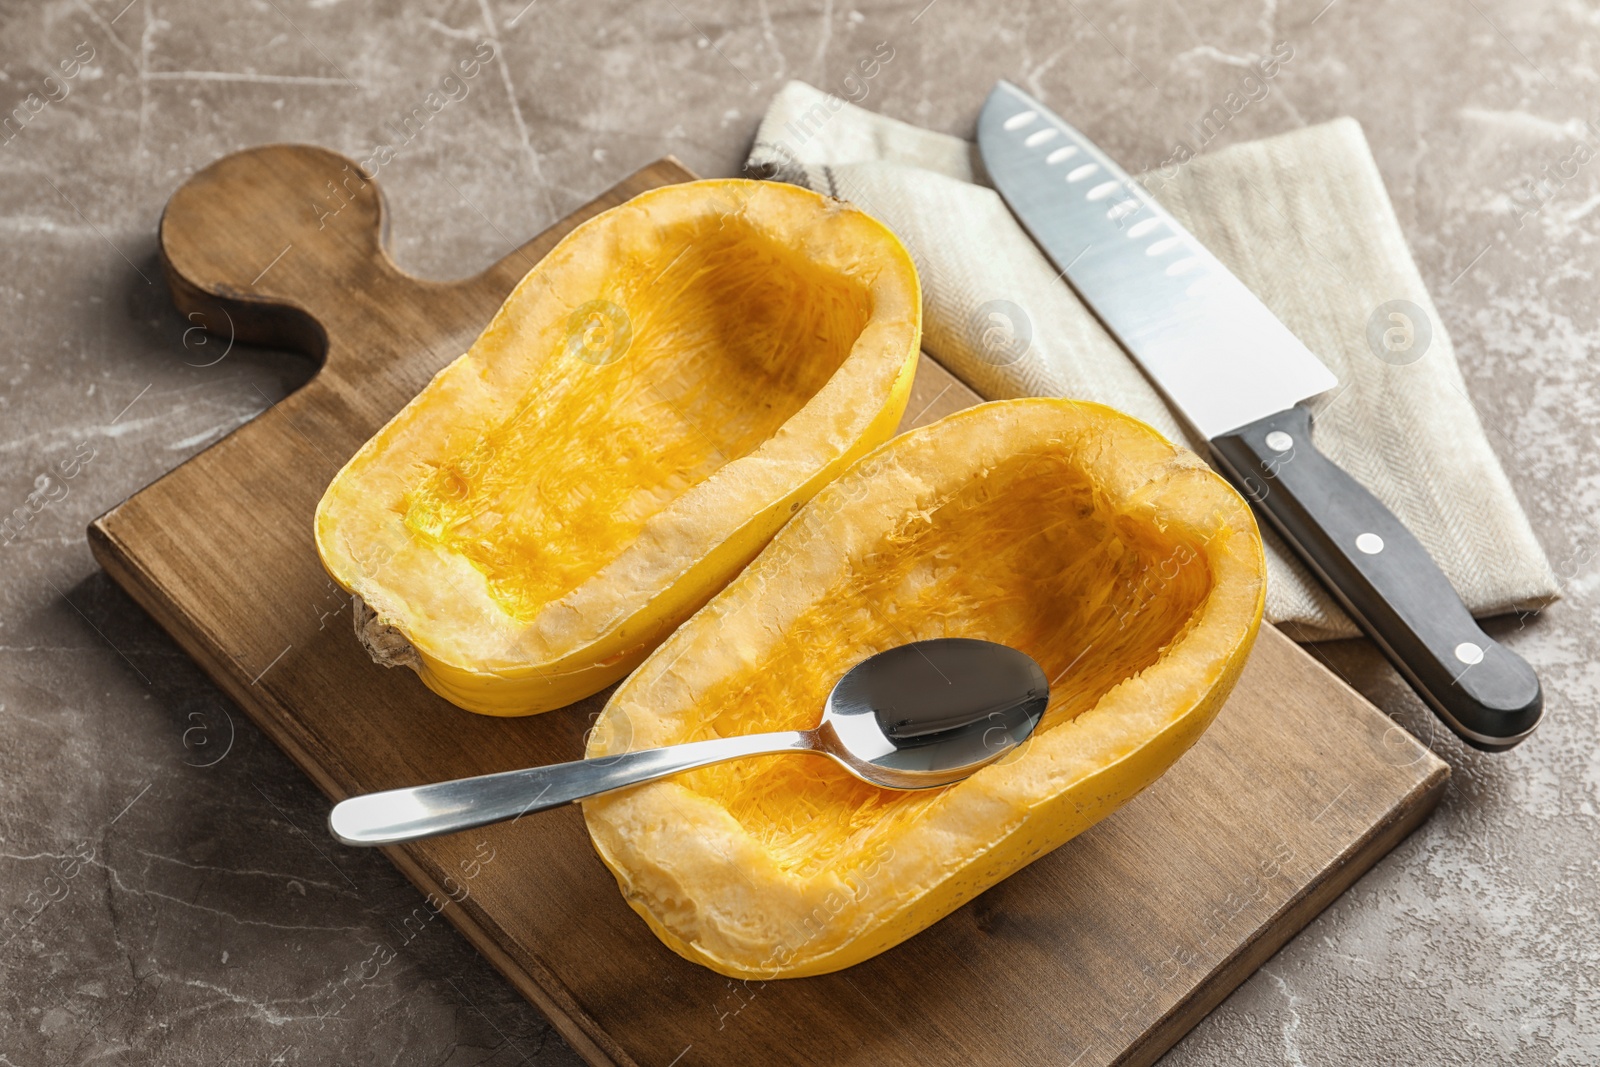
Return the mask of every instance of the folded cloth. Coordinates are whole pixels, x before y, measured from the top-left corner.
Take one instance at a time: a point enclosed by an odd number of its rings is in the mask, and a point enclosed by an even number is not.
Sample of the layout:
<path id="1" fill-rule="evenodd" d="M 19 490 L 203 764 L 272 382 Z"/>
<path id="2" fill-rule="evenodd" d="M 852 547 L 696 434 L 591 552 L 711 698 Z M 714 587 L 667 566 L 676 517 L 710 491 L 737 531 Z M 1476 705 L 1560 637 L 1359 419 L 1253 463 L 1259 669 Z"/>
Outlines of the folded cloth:
<path id="1" fill-rule="evenodd" d="M 1312 402 L 1317 447 L 1389 505 L 1432 555 L 1475 615 L 1539 608 L 1557 596 L 1557 581 L 1467 396 L 1453 348 L 1414 264 L 1359 124 L 1347 118 L 1202 155 L 1142 176 L 1145 186 L 1337 374 L 1340 386 Z M 801 185 L 852 202 L 884 222 L 899 236 L 917 263 L 924 291 L 924 349 L 981 395 L 989 399 L 1045 395 L 1092 399 L 1130 413 L 1205 456 L 1205 444 L 1186 428 L 1026 235 L 985 179 L 971 143 L 871 113 L 803 83 L 791 82 L 771 101 L 749 158 L 749 172 Z M 1357 628 L 1270 529 L 1265 531 L 1268 565 L 1267 617 L 1300 640 L 1353 636 Z"/>

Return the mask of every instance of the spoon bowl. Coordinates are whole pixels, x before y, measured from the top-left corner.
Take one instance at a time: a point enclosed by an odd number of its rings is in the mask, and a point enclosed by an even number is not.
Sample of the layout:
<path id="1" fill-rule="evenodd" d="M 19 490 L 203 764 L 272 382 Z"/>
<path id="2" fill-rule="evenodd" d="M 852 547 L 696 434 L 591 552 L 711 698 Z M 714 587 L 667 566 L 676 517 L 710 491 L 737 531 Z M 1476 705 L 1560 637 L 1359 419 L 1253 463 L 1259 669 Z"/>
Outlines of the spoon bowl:
<path id="1" fill-rule="evenodd" d="M 786 752 L 825 754 L 861 780 L 881 787 L 906 790 L 952 785 L 1018 747 L 1032 735 L 1048 704 L 1049 683 L 1034 659 L 1019 650 L 993 642 L 964 638 L 940 638 L 894 647 L 863 660 L 839 679 L 828 696 L 819 725 L 810 730 L 734 736 L 357 796 L 336 804 L 329 818 L 330 833 L 344 844 L 362 846 L 393 844 L 503 821 L 726 760 Z"/>
<path id="2" fill-rule="evenodd" d="M 866 659 L 841 677 L 830 693 L 816 734 L 825 751 L 854 775 L 872 784 L 895 789 L 932 788 L 956 783 L 1026 741 L 1044 713 L 1050 688 L 1043 672 L 1031 657 L 1009 646 L 976 639 L 941 638 L 897 646 Z"/>

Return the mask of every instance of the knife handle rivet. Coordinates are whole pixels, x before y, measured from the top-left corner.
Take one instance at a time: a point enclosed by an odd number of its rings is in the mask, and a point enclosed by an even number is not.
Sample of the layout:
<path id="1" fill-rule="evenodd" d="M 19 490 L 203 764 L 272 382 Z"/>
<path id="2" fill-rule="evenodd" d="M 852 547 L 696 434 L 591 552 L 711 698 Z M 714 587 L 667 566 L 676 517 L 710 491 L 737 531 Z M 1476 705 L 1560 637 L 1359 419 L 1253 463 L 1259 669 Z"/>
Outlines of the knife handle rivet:
<path id="1" fill-rule="evenodd" d="M 1362 552 L 1369 555 L 1375 555 L 1383 551 L 1385 545 L 1383 540 L 1379 535 L 1369 532 L 1365 532 L 1357 536 L 1355 543 L 1357 548 Z"/>
<path id="2" fill-rule="evenodd" d="M 1470 666 L 1479 664 L 1484 658 L 1484 650 L 1472 642 L 1464 642 L 1457 645 L 1454 651 L 1456 658 L 1463 663 Z"/>
<path id="3" fill-rule="evenodd" d="M 1281 453 L 1289 451 L 1295 445 L 1292 436 L 1282 431 L 1273 431 L 1265 436 L 1265 444 L 1276 452 Z"/>

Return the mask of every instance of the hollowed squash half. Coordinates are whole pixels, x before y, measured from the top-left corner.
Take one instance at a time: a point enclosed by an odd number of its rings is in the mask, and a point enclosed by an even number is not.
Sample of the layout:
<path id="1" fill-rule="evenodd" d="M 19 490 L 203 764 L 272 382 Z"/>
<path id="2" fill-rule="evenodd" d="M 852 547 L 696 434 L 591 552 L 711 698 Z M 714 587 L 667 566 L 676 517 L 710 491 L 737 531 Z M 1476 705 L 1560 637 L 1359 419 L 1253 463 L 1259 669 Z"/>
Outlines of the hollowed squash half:
<path id="1" fill-rule="evenodd" d="M 859 962 L 909 937 L 1113 811 L 1163 773 L 1210 725 L 1241 671 L 1261 619 L 1265 580 L 1260 538 L 1248 505 L 1200 461 L 1137 421 L 1100 406 L 1048 398 L 984 404 L 901 436 L 877 450 L 823 490 L 739 577 L 669 639 L 612 695 L 588 744 L 590 756 L 729 735 L 815 727 L 832 684 L 851 666 L 875 652 L 913 640 L 952 636 L 997 640 L 1031 653 L 1053 683 L 1047 715 L 1027 745 L 951 788 L 903 793 L 863 784 L 824 757 L 794 753 L 721 764 L 583 803 L 592 841 L 631 905 L 663 942 L 680 954 L 729 976 L 765 979 L 822 974 Z"/>
<path id="2" fill-rule="evenodd" d="M 482 335 L 355 455 L 329 486 L 316 513 L 316 543 L 329 574 L 364 603 L 357 630 L 379 662 L 412 666 L 432 690 L 470 711 L 524 715 L 563 706 L 619 679 L 745 565 L 803 502 L 847 465 L 892 434 L 904 410 L 919 350 L 920 292 L 912 261 L 890 230 L 848 205 L 791 185 L 716 179 L 663 187 L 597 216 L 569 234 L 519 283 Z"/>

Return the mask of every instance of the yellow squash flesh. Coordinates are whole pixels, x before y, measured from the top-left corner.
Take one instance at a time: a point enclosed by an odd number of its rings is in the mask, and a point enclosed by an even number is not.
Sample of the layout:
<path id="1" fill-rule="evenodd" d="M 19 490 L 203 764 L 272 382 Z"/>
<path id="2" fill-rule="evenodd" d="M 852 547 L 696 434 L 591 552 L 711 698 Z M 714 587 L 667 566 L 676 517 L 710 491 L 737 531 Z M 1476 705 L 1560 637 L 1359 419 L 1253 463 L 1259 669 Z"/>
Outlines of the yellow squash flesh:
<path id="1" fill-rule="evenodd" d="M 329 486 L 316 512 L 316 544 L 330 576 L 365 603 L 357 631 L 379 662 L 412 666 L 433 691 L 471 711 L 509 716 L 558 708 L 615 682 L 740 570 L 804 501 L 852 461 L 892 435 L 905 407 L 920 347 L 920 291 L 911 258 L 888 229 L 854 208 L 791 185 L 740 180 L 690 182 L 648 192 L 577 227 L 520 282 L 483 334 L 356 454 Z"/>
<path id="2" fill-rule="evenodd" d="M 633 908 L 673 951 L 729 976 L 766 979 L 821 974 L 857 963 L 909 937 L 1116 809 L 1162 774 L 1209 726 L 1235 682 L 1260 624 L 1265 586 L 1263 553 L 1254 518 L 1238 495 L 1199 461 L 1136 421 L 1098 405 L 1037 398 L 981 405 L 886 443 L 822 491 L 739 577 L 655 651 L 610 699 L 589 742 L 588 756 L 731 735 L 814 727 L 836 678 L 867 655 L 913 640 L 960 635 L 1004 642 L 1032 654 L 1053 682 L 1047 717 L 1024 748 L 949 789 L 900 793 L 863 784 L 823 757 L 793 753 L 721 764 L 583 803 L 592 841 Z"/>

